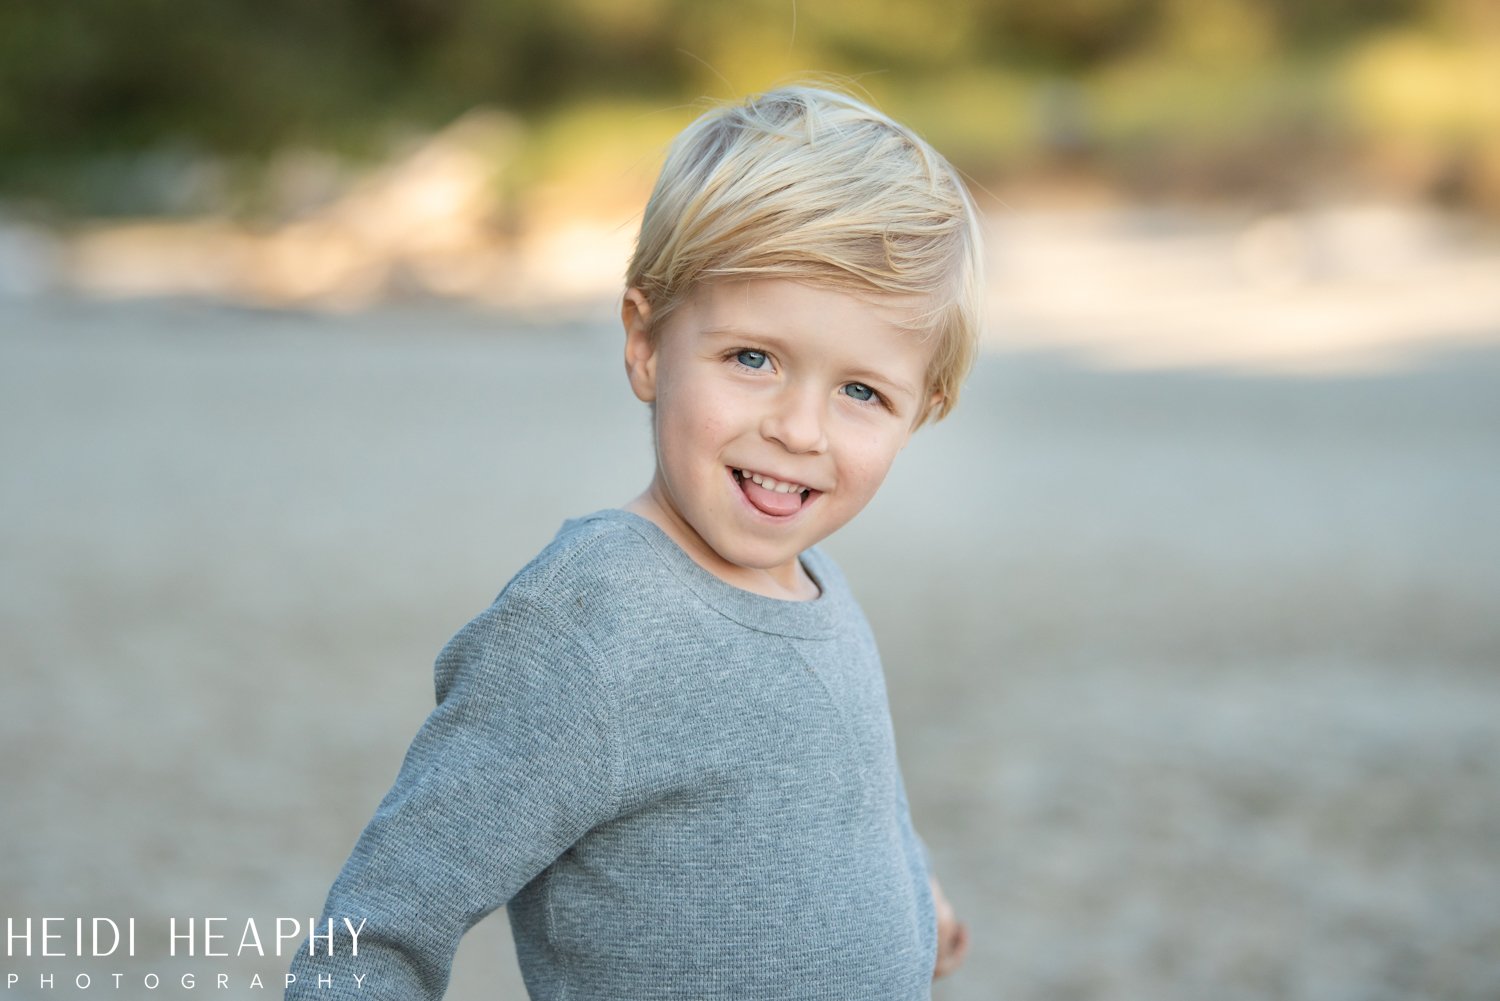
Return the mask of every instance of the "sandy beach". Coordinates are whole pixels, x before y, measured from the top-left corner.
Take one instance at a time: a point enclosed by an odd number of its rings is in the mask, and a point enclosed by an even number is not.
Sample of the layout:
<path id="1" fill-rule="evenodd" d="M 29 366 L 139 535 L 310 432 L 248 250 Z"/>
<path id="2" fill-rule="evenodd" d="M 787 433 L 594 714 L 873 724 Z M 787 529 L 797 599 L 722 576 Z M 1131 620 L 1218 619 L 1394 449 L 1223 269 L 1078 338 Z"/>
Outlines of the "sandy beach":
<path id="1" fill-rule="evenodd" d="M 1098 329 L 1110 311 L 1102 300 L 1050 329 L 1016 301 L 1006 335 L 989 345 L 952 420 L 919 433 L 869 510 L 826 544 L 852 580 L 880 639 L 913 815 L 974 941 L 968 965 L 934 992 L 939 1001 L 1205 1000 L 1494 1001 L 1500 990 L 1500 313 L 1458 339 L 1401 338 L 1423 320 L 1382 306 L 1380 365 L 1246 366 L 1254 354 L 1096 356 L 1056 330 Z M 312 916 L 432 702 L 431 659 L 569 516 L 624 502 L 646 484 L 651 459 L 645 411 L 627 392 L 607 309 L 548 324 L 426 303 L 342 316 L 248 310 L 191 301 L 94 302 L 44 297 L 0 302 L 0 778 L 0 895 L 6 915 L 135 916 L 153 929 L 174 916 Z M 75 996 L 75 972 L 126 973 L 121 998 L 148 972 L 231 972 L 235 997 L 280 995 L 245 986 L 254 973 L 278 979 L 288 961 L 274 956 L 162 961 L 146 949 L 135 959 L 5 961 L 23 977 L 9 998 Z M 464 940 L 451 998 L 525 998 L 501 914 Z M 1471 267 L 1454 288 L 1487 288 Z"/>

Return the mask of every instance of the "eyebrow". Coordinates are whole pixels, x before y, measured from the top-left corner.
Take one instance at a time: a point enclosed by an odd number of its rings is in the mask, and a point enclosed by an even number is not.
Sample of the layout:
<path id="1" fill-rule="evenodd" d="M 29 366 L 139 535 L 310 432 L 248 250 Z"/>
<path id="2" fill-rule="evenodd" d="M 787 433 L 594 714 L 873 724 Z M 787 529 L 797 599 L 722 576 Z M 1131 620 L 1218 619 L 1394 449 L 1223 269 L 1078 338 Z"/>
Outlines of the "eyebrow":
<path id="1" fill-rule="evenodd" d="M 785 347 L 786 341 L 773 334 L 730 324 L 706 326 L 700 332 L 705 337 L 728 339 L 739 337 L 779 348 Z M 870 369 L 859 369 L 850 374 L 851 381 L 878 384 L 916 401 L 920 395 L 915 387 L 904 381 L 892 378 Z"/>

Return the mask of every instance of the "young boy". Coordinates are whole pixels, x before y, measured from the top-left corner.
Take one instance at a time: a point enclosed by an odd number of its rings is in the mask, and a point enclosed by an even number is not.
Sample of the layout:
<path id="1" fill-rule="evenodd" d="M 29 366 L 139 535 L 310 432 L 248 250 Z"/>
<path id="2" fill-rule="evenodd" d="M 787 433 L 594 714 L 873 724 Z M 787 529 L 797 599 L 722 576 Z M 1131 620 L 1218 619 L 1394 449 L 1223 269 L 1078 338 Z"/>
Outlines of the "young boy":
<path id="1" fill-rule="evenodd" d="M 951 166 L 909 131 L 848 96 L 796 86 L 704 114 L 675 141 L 645 213 L 622 304 L 626 369 L 633 392 L 651 406 L 657 464 L 648 488 L 628 504 L 571 521 L 441 653 L 436 663 L 437 707 L 416 736 L 397 778 L 331 889 L 319 928 L 335 927 L 293 962 L 287 998 L 440 998 L 460 936 L 491 911 L 507 905 L 522 973 L 532 999 L 643 1001 L 660 998 L 900 1001 L 929 998 L 931 981 L 961 961 L 967 935 L 946 904 L 909 817 L 875 640 L 836 565 L 815 545 L 863 509 L 917 426 L 948 413 L 975 354 L 981 246 L 975 209 Z"/>

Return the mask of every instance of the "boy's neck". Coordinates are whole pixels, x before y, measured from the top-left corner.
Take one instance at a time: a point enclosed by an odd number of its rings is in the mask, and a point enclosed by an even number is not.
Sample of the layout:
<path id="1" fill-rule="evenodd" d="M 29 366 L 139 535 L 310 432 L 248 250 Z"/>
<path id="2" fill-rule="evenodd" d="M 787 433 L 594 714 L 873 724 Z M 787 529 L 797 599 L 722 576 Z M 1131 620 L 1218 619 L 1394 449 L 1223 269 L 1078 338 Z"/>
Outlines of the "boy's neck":
<path id="1" fill-rule="evenodd" d="M 735 587 L 763 596 L 781 600 L 803 601 L 817 599 L 822 592 L 802 565 L 800 559 L 795 559 L 785 568 L 764 569 L 741 566 L 727 561 L 716 552 L 658 496 L 659 484 L 654 480 L 649 488 L 621 508 L 654 523 L 696 563 L 714 576 Z"/>

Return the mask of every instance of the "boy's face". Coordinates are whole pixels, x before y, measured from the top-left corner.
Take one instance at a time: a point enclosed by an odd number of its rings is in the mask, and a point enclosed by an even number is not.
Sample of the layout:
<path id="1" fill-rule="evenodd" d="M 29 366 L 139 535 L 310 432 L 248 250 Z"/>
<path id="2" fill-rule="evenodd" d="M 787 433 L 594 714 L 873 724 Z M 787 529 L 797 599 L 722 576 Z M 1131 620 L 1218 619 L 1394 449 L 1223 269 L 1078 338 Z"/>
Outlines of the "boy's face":
<path id="1" fill-rule="evenodd" d="M 933 345 L 899 324 L 916 307 L 901 300 L 867 298 L 781 279 L 720 281 L 699 287 L 649 338 L 650 309 L 638 290 L 627 292 L 624 308 L 627 370 L 636 396 L 655 405 L 656 472 L 650 489 L 631 507 L 655 521 L 699 563 L 734 585 L 780 597 L 808 597 L 810 584 L 797 561 L 798 554 L 844 525 L 869 502 L 932 399 L 925 382 Z"/>

